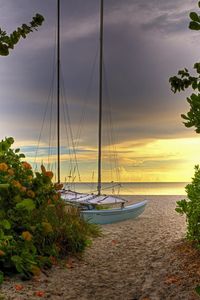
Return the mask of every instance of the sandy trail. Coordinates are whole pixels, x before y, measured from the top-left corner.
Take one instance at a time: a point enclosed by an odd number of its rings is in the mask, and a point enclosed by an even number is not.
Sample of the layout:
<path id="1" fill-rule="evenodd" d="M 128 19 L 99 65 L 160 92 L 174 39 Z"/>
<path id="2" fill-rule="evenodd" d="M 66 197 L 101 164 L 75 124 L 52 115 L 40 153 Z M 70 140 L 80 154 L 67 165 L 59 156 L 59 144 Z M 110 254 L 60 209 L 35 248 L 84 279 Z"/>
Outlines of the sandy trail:
<path id="1" fill-rule="evenodd" d="M 136 219 L 115 224 L 102 226 L 103 236 L 94 240 L 92 246 L 86 250 L 82 260 L 73 262 L 73 268 L 66 268 L 56 267 L 49 271 L 49 276 L 42 275 L 38 280 L 33 280 L 22 283 L 24 287 L 21 291 L 15 291 L 14 285 L 21 282 L 13 279 L 4 283 L 2 287 L 2 292 L 6 295 L 5 299 L 25 300 L 30 299 L 38 299 L 34 293 L 40 290 L 44 291 L 43 299 L 98 300 L 146 300 L 169 299 L 194 300 L 199 298 L 194 291 L 196 284 L 194 278 L 189 278 L 182 267 L 180 258 L 178 258 L 174 250 L 177 244 L 179 244 L 185 233 L 185 218 L 180 216 L 174 211 L 176 204 L 176 200 L 184 198 L 181 196 L 132 196 L 133 202 L 140 201 L 146 199 L 149 201 L 144 213 Z"/>

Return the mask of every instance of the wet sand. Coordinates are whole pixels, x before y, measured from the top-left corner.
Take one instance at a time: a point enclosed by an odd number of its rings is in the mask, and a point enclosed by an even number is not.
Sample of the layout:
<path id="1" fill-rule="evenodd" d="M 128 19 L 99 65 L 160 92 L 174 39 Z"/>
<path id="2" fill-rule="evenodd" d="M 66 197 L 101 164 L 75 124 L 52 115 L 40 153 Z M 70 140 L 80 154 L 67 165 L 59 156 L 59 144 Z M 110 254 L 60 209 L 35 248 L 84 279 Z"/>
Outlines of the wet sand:
<path id="1" fill-rule="evenodd" d="M 200 276 L 194 272 L 187 271 L 187 256 L 181 255 L 183 240 L 186 230 L 185 217 L 178 215 L 175 211 L 176 201 L 184 196 L 132 196 L 130 203 L 132 203 L 146 199 L 149 200 L 144 213 L 136 219 L 114 224 L 101 226 L 103 235 L 93 241 L 93 245 L 86 250 L 81 260 L 75 259 L 68 260 L 64 267 L 57 266 L 49 270 L 47 274 L 43 274 L 39 277 L 27 282 L 22 282 L 16 278 L 5 281 L 0 291 L 5 295 L 4 299 L 25 300 L 29 299 L 32 300 L 40 298 L 34 293 L 40 290 L 44 292 L 41 298 L 55 300 L 59 299 L 82 300 L 143 300 L 172 299 L 191 300 L 199 299 L 194 289 L 198 282 L 198 277 L 200 285 Z M 16 291 L 15 284 L 20 284 L 24 286 L 20 291 Z M 185 249 L 182 253 L 186 253 Z"/>

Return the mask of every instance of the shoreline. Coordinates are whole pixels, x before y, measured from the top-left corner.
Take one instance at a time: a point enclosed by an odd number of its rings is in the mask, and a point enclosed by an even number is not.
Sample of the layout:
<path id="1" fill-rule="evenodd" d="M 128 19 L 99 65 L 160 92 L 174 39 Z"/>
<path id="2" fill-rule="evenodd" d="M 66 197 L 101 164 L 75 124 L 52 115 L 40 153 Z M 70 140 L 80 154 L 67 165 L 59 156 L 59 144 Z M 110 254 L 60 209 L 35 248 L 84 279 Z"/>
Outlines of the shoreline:
<path id="1" fill-rule="evenodd" d="M 35 294 L 36 291 L 44 291 L 42 299 L 63 300 L 108 300 L 112 299 L 121 300 L 143 300 L 170 299 L 195 300 L 199 298 L 193 290 L 198 283 L 198 274 L 194 273 L 190 274 L 184 268 L 186 261 L 183 262 L 183 256 L 187 259 L 184 255 L 180 255 L 186 230 L 185 217 L 175 212 L 176 201 L 181 199 L 186 196 L 141 195 L 143 196 L 133 196 L 127 197 L 130 203 L 134 203 L 145 199 L 149 201 L 145 209 L 144 213 L 135 219 L 113 224 L 101 225 L 103 235 L 93 241 L 92 246 L 87 248 L 81 259 L 71 258 L 65 263 L 65 267 L 57 266 L 52 268 L 45 274 L 42 273 L 39 277 L 25 282 L 20 281 L 16 277 L 4 282 L 1 288 L 1 292 L 5 295 L 5 300 L 24 300 L 29 299 L 34 300 L 39 298 Z M 17 283 L 23 285 L 23 289 L 19 291 L 14 290 Z"/>

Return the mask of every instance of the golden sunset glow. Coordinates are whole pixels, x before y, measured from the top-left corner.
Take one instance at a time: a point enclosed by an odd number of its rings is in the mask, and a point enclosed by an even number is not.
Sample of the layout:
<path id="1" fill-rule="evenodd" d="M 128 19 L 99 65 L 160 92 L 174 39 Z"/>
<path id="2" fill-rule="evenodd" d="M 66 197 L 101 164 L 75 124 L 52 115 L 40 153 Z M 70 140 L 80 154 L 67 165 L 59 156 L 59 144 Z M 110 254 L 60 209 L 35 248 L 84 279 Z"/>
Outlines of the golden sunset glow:
<path id="1" fill-rule="evenodd" d="M 112 163 L 113 169 L 111 170 L 110 160 L 114 160 L 112 151 L 106 147 L 103 150 L 103 163 L 102 178 L 104 182 L 117 181 L 116 173 L 116 165 L 119 173 L 121 182 L 189 182 L 194 173 L 194 165 L 199 164 L 200 162 L 200 140 L 197 135 L 197 138 L 170 139 L 144 140 L 136 142 L 132 142 L 130 141 L 115 145 L 117 152 L 117 161 L 115 167 Z M 82 182 L 90 182 L 92 179 L 92 175 L 96 180 L 97 170 L 96 172 L 97 164 L 97 149 L 90 147 L 81 147 L 76 155 Z M 65 154 L 61 155 L 62 180 L 69 176 L 69 161 L 74 159 L 73 155 Z M 46 155 L 38 156 L 36 161 L 39 164 L 43 163 L 56 169 L 56 162 L 57 158 L 56 154 L 49 157 Z M 35 159 L 33 156 L 29 156 L 28 160 L 33 163 Z"/>

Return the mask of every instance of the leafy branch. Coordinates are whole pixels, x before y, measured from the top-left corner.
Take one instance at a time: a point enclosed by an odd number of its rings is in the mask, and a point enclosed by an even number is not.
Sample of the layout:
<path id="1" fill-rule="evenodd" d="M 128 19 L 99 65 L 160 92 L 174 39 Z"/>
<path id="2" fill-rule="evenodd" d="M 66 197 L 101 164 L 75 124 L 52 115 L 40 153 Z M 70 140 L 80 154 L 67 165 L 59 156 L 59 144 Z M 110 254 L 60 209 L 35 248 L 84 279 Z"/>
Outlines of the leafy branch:
<path id="1" fill-rule="evenodd" d="M 192 93 L 192 95 L 191 96 L 187 98 L 187 103 L 188 102 L 190 106 L 190 110 L 189 111 L 186 115 L 182 114 L 181 116 L 184 120 L 184 125 L 189 128 L 194 126 L 197 133 L 200 133 L 200 78 L 200 62 L 196 62 L 193 67 L 195 70 L 197 74 L 196 76 L 191 76 L 187 68 L 178 71 L 178 76 L 173 76 L 169 78 L 169 81 L 171 85 L 171 89 L 174 93 L 186 90 L 187 88 L 191 87 L 197 93 Z M 191 20 L 189 24 L 189 28 L 192 30 L 196 30 L 196 31 L 200 30 L 200 15 L 199 15 L 195 12 L 191 12 L 189 16 Z M 198 3 L 198 7 L 200 8 L 200 0 Z"/>
<path id="2" fill-rule="evenodd" d="M 35 30 L 37 31 L 37 28 L 43 24 L 44 18 L 42 15 L 38 14 L 36 14 L 33 18 L 29 25 L 25 24 L 22 24 L 21 27 L 19 27 L 9 35 L 7 35 L 6 31 L 3 31 L 0 27 L 0 54 L 1 56 L 5 56 L 9 55 L 9 51 L 10 49 L 14 49 L 14 46 L 19 42 L 20 38 L 24 38 L 25 39 L 27 35 Z"/>

